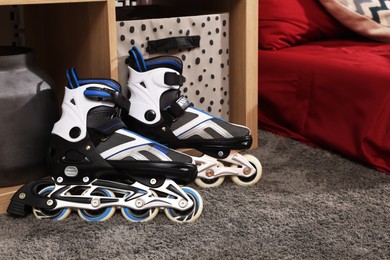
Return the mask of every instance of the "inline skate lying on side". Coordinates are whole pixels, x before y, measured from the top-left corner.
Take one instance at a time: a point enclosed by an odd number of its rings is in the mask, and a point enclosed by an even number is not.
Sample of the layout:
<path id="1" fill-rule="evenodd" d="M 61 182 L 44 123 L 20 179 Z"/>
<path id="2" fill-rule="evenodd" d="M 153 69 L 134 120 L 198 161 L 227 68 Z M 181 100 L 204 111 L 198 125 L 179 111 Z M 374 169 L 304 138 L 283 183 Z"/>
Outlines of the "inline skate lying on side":
<path id="1" fill-rule="evenodd" d="M 166 144 L 171 148 L 193 148 L 202 154 L 192 156 L 198 168 L 198 177 L 195 182 L 198 186 L 205 187 L 219 186 L 224 180 L 225 176 L 230 176 L 237 185 L 248 186 L 254 185 L 260 180 L 262 173 L 262 166 L 256 157 L 249 155 L 242 155 L 236 150 L 244 150 L 250 148 L 252 141 L 250 130 L 246 127 L 230 123 L 220 118 L 214 117 L 194 107 L 185 97 L 180 94 L 180 88 L 185 81 L 182 72 L 183 67 L 182 62 L 179 58 L 171 56 L 161 56 L 148 59 L 144 59 L 138 48 L 134 47 L 129 51 L 129 56 L 127 60 L 129 72 L 128 88 L 130 92 L 130 101 L 132 105 L 129 111 L 129 115 L 123 115 L 124 122 L 133 130 L 160 143 Z"/>
<path id="2" fill-rule="evenodd" d="M 120 117 L 121 109 L 128 110 L 130 106 L 129 100 L 121 94 L 121 88 L 116 81 L 104 79 L 78 79 L 75 69 L 67 70 L 68 81 L 62 106 L 62 116 L 53 128 L 49 159 L 49 167 L 53 178 L 30 182 L 18 190 L 12 198 L 7 213 L 16 216 L 26 216 L 31 210 L 38 219 L 65 219 L 73 210 L 77 210 L 80 217 L 90 221 L 101 221 L 110 218 L 119 207 L 123 217 L 130 221 L 136 222 L 152 220 L 158 213 L 160 208 L 164 208 L 166 216 L 171 220 L 177 222 L 193 222 L 200 216 L 203 209 L 202 197 L 192 188 L 177 185 L 193 183 L 197 175 L 197 169 L 191 157 L 163 146 L 128 130 Z"/>

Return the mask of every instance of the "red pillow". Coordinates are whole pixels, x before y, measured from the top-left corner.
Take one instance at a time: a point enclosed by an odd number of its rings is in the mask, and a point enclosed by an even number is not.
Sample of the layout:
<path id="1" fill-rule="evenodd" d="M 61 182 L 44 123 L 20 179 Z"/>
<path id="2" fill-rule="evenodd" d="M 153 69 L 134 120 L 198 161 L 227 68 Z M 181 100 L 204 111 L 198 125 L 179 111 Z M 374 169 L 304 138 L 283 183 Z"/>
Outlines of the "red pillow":
<path id="1" fill-rule="evenodd" d="M 259 49 L 276 50 L 300 44 L 307 42 L 332 38 L 345 34 L 349 31 L 329 14 L 317 0 L 259 0 Z"/>

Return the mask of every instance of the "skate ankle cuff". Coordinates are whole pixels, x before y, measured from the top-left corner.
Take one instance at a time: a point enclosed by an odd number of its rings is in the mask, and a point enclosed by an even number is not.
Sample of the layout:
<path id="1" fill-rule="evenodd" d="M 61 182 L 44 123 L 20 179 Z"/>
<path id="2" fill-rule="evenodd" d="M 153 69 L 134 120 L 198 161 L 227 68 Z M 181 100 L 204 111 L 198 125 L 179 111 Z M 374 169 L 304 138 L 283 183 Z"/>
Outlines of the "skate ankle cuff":
<path id="1" fill-rule="evenodd" d="M 184 76 L 177 74 L 173 72 L 166 72 L 164 75 L 164 83 L 169 86 L 182 86 L 186 80 L 186 78 Z"/>
<path id="2" fill-rule="evenodd" d="M 193 104 L 189 102 L 187 98 L 183 96 L 181 96 L 174 102 L 164 109 L 163 108 L 164 113 L 163 114 L 165 119 L 171 121 L 169 122 L 173 122 L 175 121 L 181 116 L 185 113 L 185 111 L 188 107 L 193 106 Z"/>

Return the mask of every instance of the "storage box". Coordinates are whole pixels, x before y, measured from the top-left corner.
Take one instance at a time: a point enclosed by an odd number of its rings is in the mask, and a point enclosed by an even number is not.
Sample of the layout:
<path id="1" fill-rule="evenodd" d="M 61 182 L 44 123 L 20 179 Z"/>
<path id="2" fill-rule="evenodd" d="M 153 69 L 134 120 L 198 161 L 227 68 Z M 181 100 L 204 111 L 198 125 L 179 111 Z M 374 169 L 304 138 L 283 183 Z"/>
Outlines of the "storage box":
<path id="1" fill-rule="evenodd" d="M 142 15 L 137 15 L 136 11 L 127 13 L 118 11 L 117 23 L 119 74 L 119 80 L 122 86 L 127 86 L 128 72 L 125 61 L 128 56 L 128 51 L 134 46 L 140 49 L 145 58 L 153 57 L 163 55 L 173 55 L 182 59 L 183 63 L 183 75 L 187 79 L 181 89 L 183 94 L 198 108 L 217 116 L 228 120 L 229 110 L 229 13 L 201 14 L 196 15 L 187 13 L 182 16 L 161 17 L 164 13 L 162 8 L 160 13 L 153 8 L 149 8 L 150 12 L 148 12 L 145 6 L 141 11 Z M 164 39 L 174 37 L 188 37 L 200 36 L 199 47 L 170 50 L 151 54 L 148 49 L 148 45 L 151 41 Z M 151 18 L 144 18 L 149 14 Z"/>

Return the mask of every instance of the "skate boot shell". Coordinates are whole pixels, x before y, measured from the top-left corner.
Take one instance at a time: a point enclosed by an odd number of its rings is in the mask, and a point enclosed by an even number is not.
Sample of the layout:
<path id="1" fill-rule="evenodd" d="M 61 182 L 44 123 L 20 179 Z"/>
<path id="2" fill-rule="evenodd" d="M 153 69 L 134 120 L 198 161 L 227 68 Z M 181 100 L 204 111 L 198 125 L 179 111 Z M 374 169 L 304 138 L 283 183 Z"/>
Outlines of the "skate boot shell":
<path id="1" fill-rule="evenodd" d="M 133 47 L 129 52 L 128 64 L 129 74 L 128 86 L 131 105 L 128 115 L 123 115 L 124 121 L 129 128 L 160 143 L 165 144 L 171 148 L 192 148 L 202 153 L 193 157 L 198 169 L 198 177 L 195 182 L 200 187 L 212 187 L 220 185 L 224 180 L 225 176 L 230 176 L 235 183 L 242 186 L 253 186 L 260 180 L 262 173 L 262 165 L 256 157 L 249 155 L 242 155 L 238 152 L 249 149 L 252 144 L 252 137 L 249 129 L 243 126 L 230 123 L 220 118 L 211 115 L 194 107 L 186 97 L 180 94 L 180 88 L 185 81 L 182 72 L 183 67 L 182 62 L 179 58 L 171 56 L 162 56 L 145 60 L 137 48 Z"/>
<path id="2" fill-rule="evenodd" d="M 197 168 L 190 157 L 128 130 L 120 117 L 122 110 L 127 112 L 131 106 L 129 100 L 121 94 L 121 87 L 116 81 L 105 79 L 79 79 L 75 70 L 67 70 L 68 85 L 65 89 L 61 119 L 53 126 L 49 160 L 49 167 L 53 178 L 30 182 L 17 191 L 13 197 L 7 211 L 11 215 L 23 217 L 32 211 L 38 219 L 65 219 L 73 210 L 77 211 L 80 217 L 89 221 L 102 221 L 108 219 L 119 209 L 125 219 L 135 222 L 152 220 L 162 207 L 168 219 L 177 222 L 193 222 L 200 216 L 203 209 L 203 201 L 198 192 L 189 187 L 181 187 L 177 184 L 185 185 L 192 183 L 197 176 Z"/>

